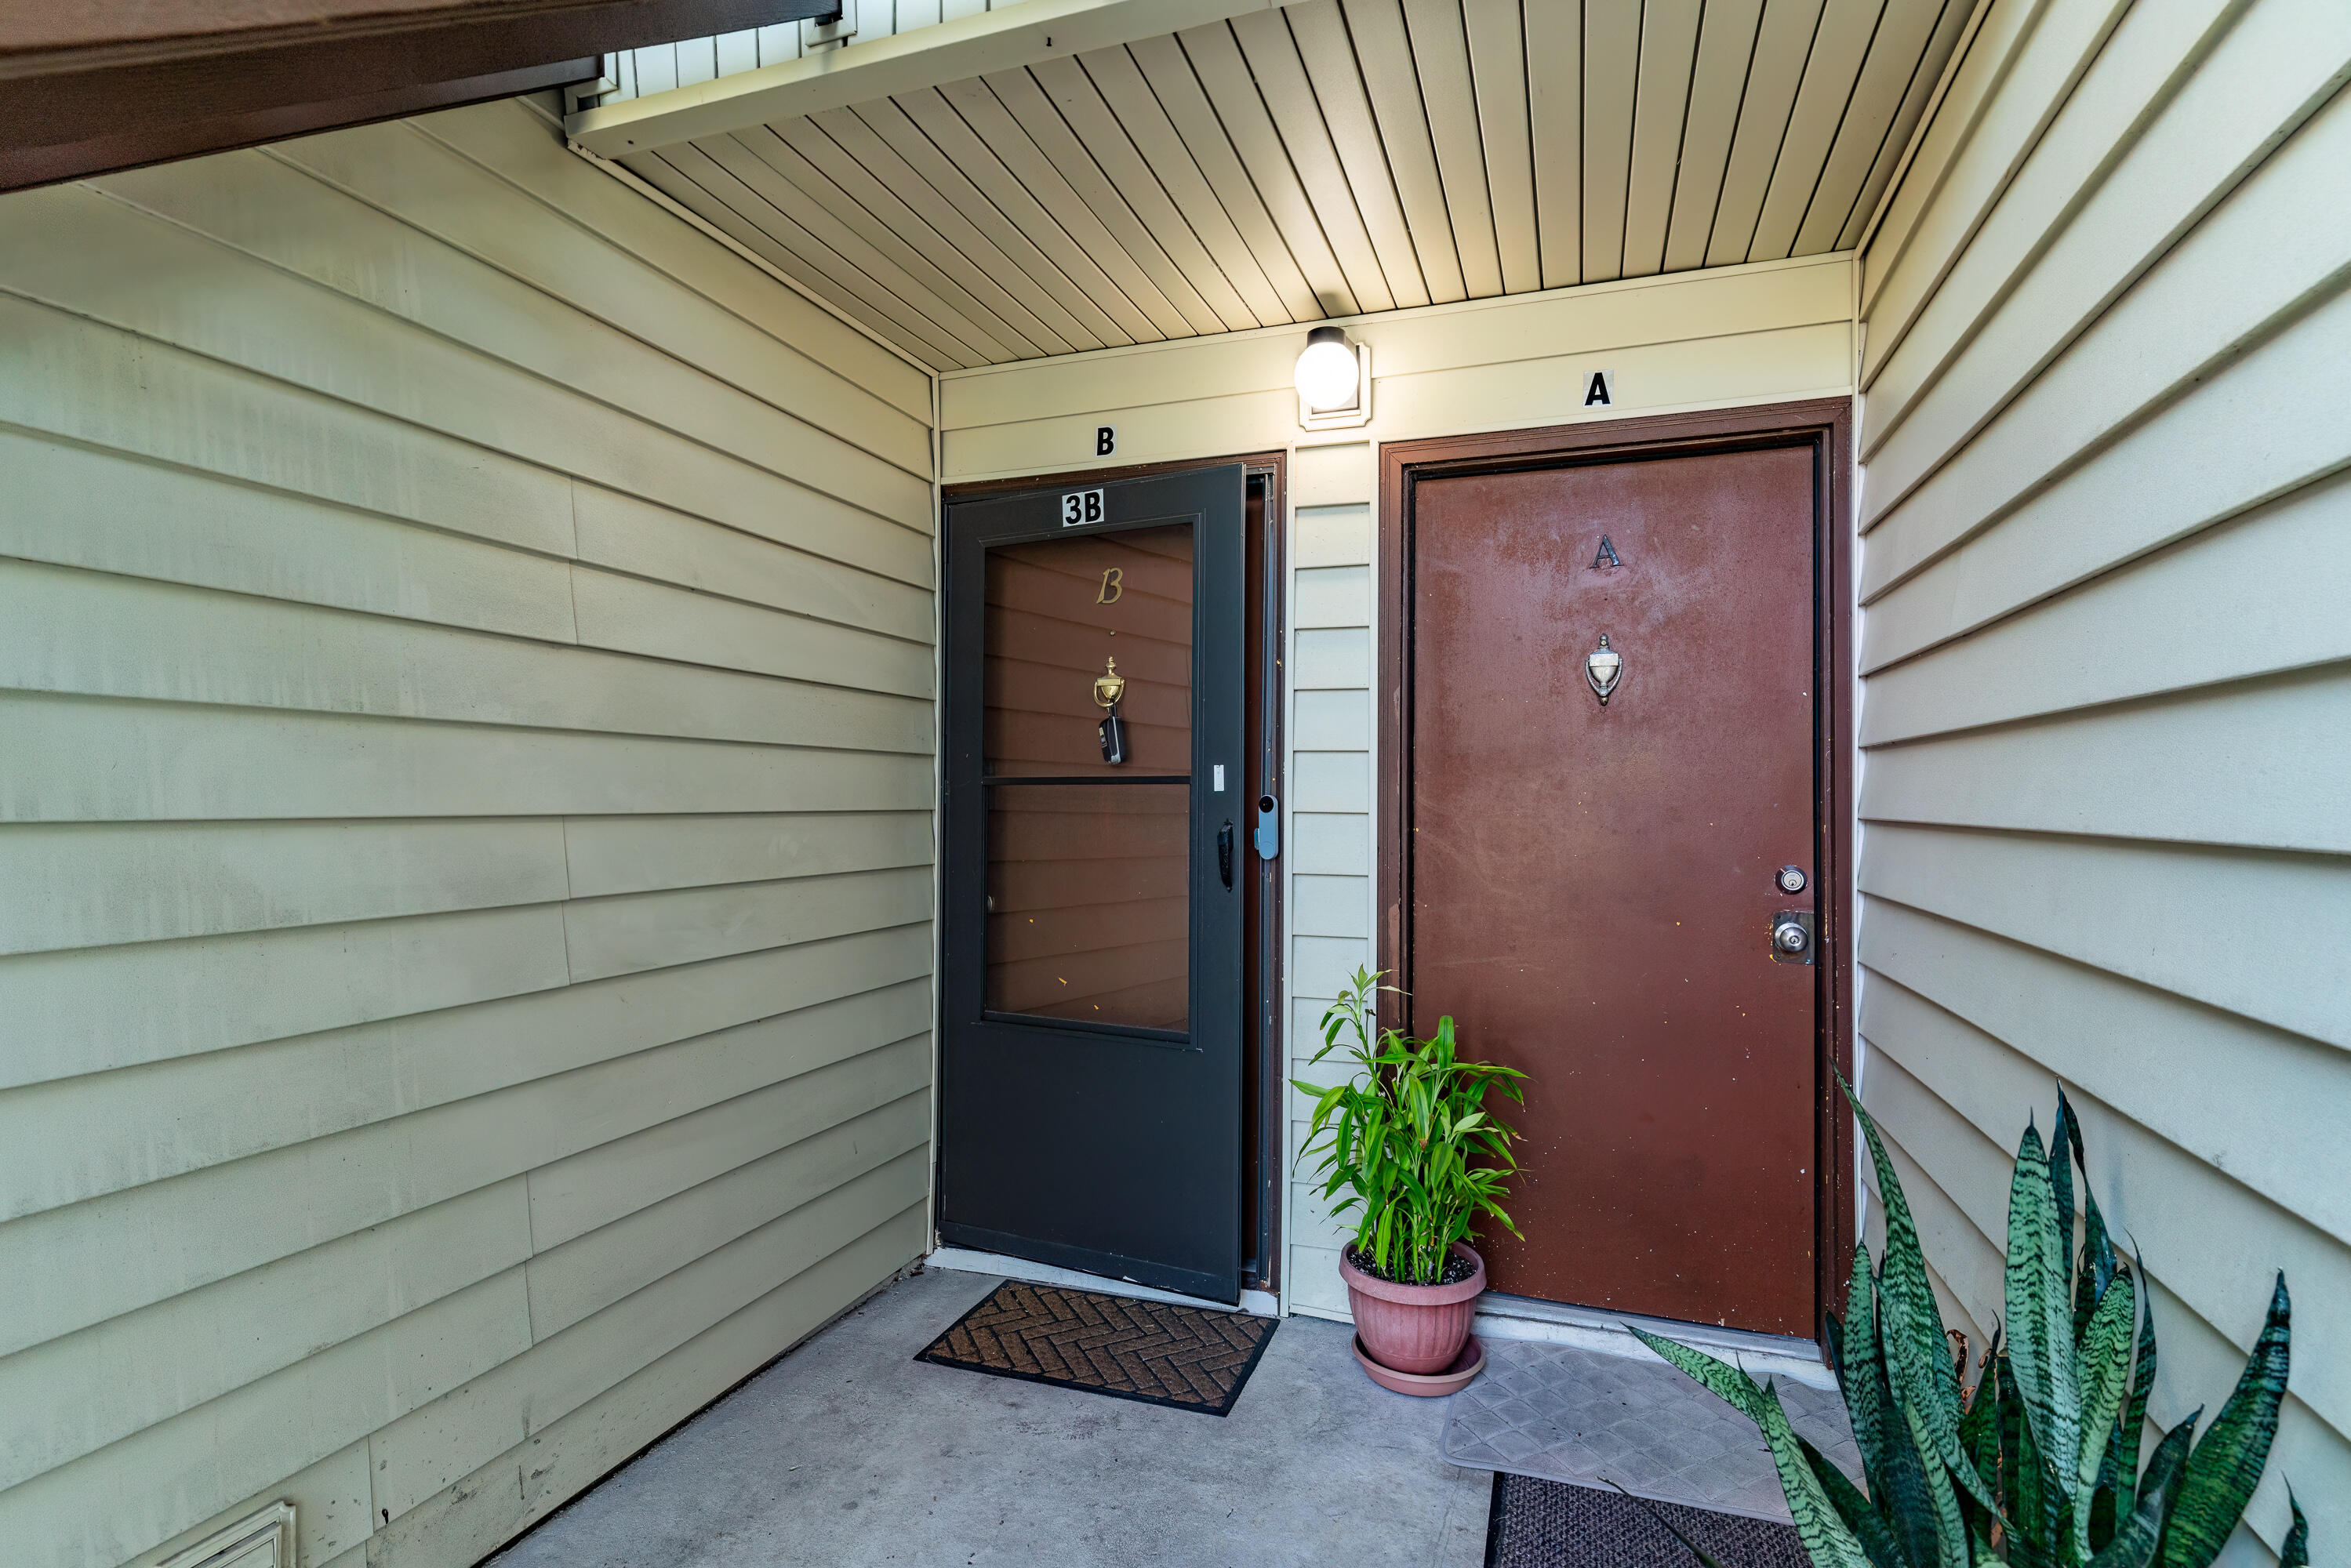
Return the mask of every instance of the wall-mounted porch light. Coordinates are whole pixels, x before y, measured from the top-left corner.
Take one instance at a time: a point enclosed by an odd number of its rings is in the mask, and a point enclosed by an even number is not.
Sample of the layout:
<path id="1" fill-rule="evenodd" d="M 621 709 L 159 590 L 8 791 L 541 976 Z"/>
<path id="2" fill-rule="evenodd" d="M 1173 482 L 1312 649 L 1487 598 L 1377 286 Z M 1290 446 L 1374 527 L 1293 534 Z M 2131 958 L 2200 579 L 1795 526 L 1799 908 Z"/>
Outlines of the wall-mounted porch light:
<path id="1" fill-rule="evenodd" d="M 1332 325 L 1313 328 L 1295 366 L 1294 383 L 1300 399 L 1299 423 L 1307 430 L 1365 425 L 1371 417 L 1370 350 L 1368 344 L 1350 343 L 1344 330 Z"/>

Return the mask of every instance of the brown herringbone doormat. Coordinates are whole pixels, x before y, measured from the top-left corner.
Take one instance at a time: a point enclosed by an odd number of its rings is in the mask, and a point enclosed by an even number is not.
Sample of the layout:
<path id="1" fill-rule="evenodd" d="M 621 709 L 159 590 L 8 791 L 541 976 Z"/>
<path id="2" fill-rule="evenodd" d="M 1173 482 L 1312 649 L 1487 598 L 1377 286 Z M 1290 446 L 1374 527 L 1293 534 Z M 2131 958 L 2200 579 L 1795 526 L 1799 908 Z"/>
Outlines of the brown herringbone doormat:
<path id="1" fill-rule="evenodd" d="M 1228 1416 L 1277 1326 L 1274 1320 L 1008 1281 L 981 1301 L 915 1357 L 917 1361 L 1099 1393 L 1131 1400 Z"/>

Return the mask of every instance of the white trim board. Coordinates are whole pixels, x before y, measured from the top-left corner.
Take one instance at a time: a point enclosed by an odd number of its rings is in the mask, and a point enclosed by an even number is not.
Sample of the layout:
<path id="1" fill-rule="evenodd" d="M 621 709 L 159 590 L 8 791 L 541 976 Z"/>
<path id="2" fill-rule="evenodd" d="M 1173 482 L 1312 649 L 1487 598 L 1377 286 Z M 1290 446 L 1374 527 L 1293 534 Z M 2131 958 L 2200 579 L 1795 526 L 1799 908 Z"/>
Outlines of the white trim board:
<path id="1" fill-rule="evenodd" d="M 1256 1316 L 1277 1318 L 1282 1315 L 1279 1300 L 1270 1292 L 1243 1289 L 1238 1309 L 1221 1302 L 1150 1288 L 1133 1281 L 1095 1275 L 1008 1256 L 943 1245 L 934 1249 L 924 1260 L 925 1267 L 999 1276 L 1020 1281 L 1219 1312 L 1239 1311 Z"/>
<path id="2" fill-rule="evenodd" d="M 1390 325 L 1666 287 L 1685 287 L 1780 272 L 1855 264 L 1859 253 L 1844 249 L 1803 256 L 1556 287 L 1546 289 L 1448 301 L 1178 338 L 1131 343 L 1033 359 L 957 368 L 935 372 L 943 382 L 1126 357 L 1283 338 L 1301 340 L 1310 329 L 1324 326 L 1366 330 Z M 1300 445 L 1330 444 L 1366 439 L 1353 428 L 1332 433 L 1300 430 Z M 1573 347 L 1571 351 L 1603 351 L 1613 347 L 1642 347 L 1689 339 L 1663 337 Z M 1841 314 L 1819 318 L 1823 322 L 1847 319 Z M 1697 338 L 1724 335 L 1711 330 L 1693 334 Z M 1463 362 L 1448 361 L 1445 368 L 1468 368 Z M 1392 376 L 1401 372 L 1392 370 L 1377 373 Z"/>

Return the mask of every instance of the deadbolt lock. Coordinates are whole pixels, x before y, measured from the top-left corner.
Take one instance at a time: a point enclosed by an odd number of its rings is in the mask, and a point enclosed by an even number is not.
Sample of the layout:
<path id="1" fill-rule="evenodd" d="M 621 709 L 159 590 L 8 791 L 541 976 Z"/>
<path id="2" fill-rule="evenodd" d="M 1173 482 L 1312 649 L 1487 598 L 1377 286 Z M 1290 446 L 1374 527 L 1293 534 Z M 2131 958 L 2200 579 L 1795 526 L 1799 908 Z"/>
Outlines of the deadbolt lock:
<path id="1" fill-rule="evenodd" d="M 1776 886 L 1784 894 L 1792 894 L 1802 893 L 1808 884 L 1808 874 L 1800 867 L 1793 865 L 1784 865 L 1775 874 Z"/>
<path id="2" fill-rule="evenodd" d="M 1777 963 L 1810 965 L 1813 961 L 1813 915 L 1807 911 L 1785 911 L 1773 915 L 1770 935 L 1770 949 L 1772 959 Z"/>

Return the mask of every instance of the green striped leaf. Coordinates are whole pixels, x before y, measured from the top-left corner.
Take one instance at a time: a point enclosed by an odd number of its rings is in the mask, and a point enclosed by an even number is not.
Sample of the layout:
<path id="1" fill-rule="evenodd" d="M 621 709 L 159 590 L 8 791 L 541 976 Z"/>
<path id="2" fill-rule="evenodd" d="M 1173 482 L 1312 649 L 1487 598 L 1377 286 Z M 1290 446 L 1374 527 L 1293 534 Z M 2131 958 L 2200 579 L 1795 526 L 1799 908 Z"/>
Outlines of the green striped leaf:
<path id="1" fill-rule="evenodd" d="M 1696 1557 L 1704 1568 L 1724 1568 L 1723 1564 L 1686 1535 L 1666 1516 L 1644 1500 L 1635 1496 L 1613 1480 L 1608 1480 L 1607 1484 L 1650 1515 L 1652 1519 Z"/>
<path id="2" fill-rule="evenodd" d="M 2132 1390 L 2118 1423 L 2116 1488 L 2117 1514 L 2128 1514 L 2137 1496 L 2139 1469 L 2148 1405 L 2158 1371 L 2158 1353 L 2152 1310 L 2153 1291 L 2147 1291 L 2141 1308 L 2142 1322 L 2136 1350 Z"/>
<path id="3" fill-rule="evenodd" d="M 1745 1372 L 1698 1351 L 1653 1334 L 1630 1323 L 1624 1325 L 1648 1348 L 1761 1426 L 1761 1387 Z"/>
<path id="4" fill-rule="evenodd" d="M 2079 1358 L 2082 1396 L 2081 1427 L 2084 1437 L 2073 1481 L 2073 1543 L 2075 1555 L 2085 1562 L 2093 1553 L 2090 1537 L 2091 1517 L 2099 1478 L 2112 1448 L 2111 1436 L 2126 1400 L 2136 1299 L 2133 1281 L 2126 1275 L 2114 1280 L 2083 1331 Z"/>
<path id="5" fill-rule="evenodd" d="M 1873 1568 L 1927 1568 L 1905 1552 L 1886 1521 L 1851 1479 L 1799 1434 L 1796 1440 L 1805 1459 L 1840 1518 L 1854 1533 Z"/>
<path id="6" fill-rule="evenodd" d="M 2006 1531 L 2008 1557 L 2022 1568 L 2049 1568 L 2055 1559 L 2046 1543 L 2063 1536 L 2062 1527 L 2053 1527 L 2050 1521 L 2066 1517 L 2065 1502 L 2036 1446 L 2027 1410 L 2016 1385 L 2012 1362 L 2004 1353 L 1996 1364 L 2000 1375 L 1999 1430 L 2001 1452 L 1999 1474 L 2002 1494 L 2014 1527 Z"/>
<path id="7" fill-rule="evenodd" d="M 1957 1493 L 1946 1467 L 1929 1462 L 1924 1468 L 1928 1510 L 1922 1511 L 1923 1518 L 1930 1522 L 1938 1568 L 1970 1568 L 1967 1533 Z M 1928 1444 L 1922 1416 L 1913 1403 L 1896 1395 L 1897 1404 L 1913 1445 L 1923 1450 Z"/>
<path id="8" fill-rule="evenodd" d="M 2119 1418 L 2109 1426 L 2107 1440 L 2091 1504 L 2088 1537 L 2092 1552 L 2102 1549 L 2112 1538 L 2118 1516 L 2128 1508 L 2118 1497 L 2118 1474 L 2123 1462 L 2122 1429 Z"/>
<path id="9" fill-rule="evenodd" d="M 2035 1444 L 2057 1476 L 2070 1480 L 2080 1460 L 2082 1413 L 2071 1322 L 2071 1305 L 2061 1261 L 2058 1221 L 2046 1159 L 2038 1130 L 2029 1124 L 2016 1158 L 2009 1207 L 2005 1293 L 2011 1367 L 2033 1428 Z"/>
<path id="10" fill-rule="evenodd" d="M 2287 1385 L 2290 1358 L 2290 1301 L 2283 1274 L 2279 1274 L 2263 1329 L 2236 1387 L 2188 1461 L 2162 1544 L 2162 1568 L 2206 1568 L 2215 1558 L 2243 1513 L 2262 1472 L 2278 1425 L 2278 1412 Z"/>
<path id="11" fill-rule="evenodd" d="M 1879 1499 L 1906 1559 L 1918 1568 L 1933 1568 L 1940 1557 L 1927 1470 L 1940 1465 L 1922 1456 L 1908 1425 L 1900 1417 L 1888 1377 L 1879 1322 L 1873 1314 L 1868 1322 L 1872 1339 L 1860 1342 L 1857 1330 L 1848 1329 L 1844 1342 L 1855 1356 L 1850 1381 L 1868 1412 L 1866 1423 L 1857 1415 L 1854 1394 L 1847 1394 L 1848 1411 L 1874 1496 Z"/>
<path id="12" fill-rule="evenodd" d="M 2137 1504 L 2118 1526 L 2114 1540 L 2091 1561 L 2087 1568 L 2149 1568 L 2163 1537 L 2164 1521 L 2176 1502 L 2194 1428 L 2199 1412 L 2191 1415 L 2163 1437 L 2142 1479 Z"/>
<path id="13" fill-rule="evenodd" d="M 2103 1298 L 2120 1265 L 2090 1184 L 2079 1114 L 2073 1112 L 2061 1088 L 2060 1104 L 2074 1162 L 2079 1166 L 2082 1174 L 2085 1218 L 2081 1267 L 2077 1273 L 2074 1294 L 2075 1335 L 2078 1341 L 2097 1301 Z"/>
<path id="14" fill-rule="evenodd" d="M 2001 1371 L 2005 1357 L 2001 1336 L 1996 1329 L 1972 1397 L 1958 1430 L 1962 1448 L 1981 1475 L 1989 1479 L 1997 1477 L 2001 1440 L 2000 1414 Z"/>
<path id="15" fill-rule="evenodd" d="M 2289 1486 L 2289 1502 L 2292 1524 L 2281 1552 L 2280 1568 L 2309 1568 L 2308 1542 L 2309 1533 L 2308 1523 Z"/>
<path id="16" fill-rule="evenodd" d="M 1776 1393 L 1767 1385 L 1760 1386 L 1747 1374 L 1702 1353 L 1625 1324 L 1651 1350 L 1754 1420 L 1771 1452 L 1794 1525 L 1813 1568 L 1872 1568 L 1861 1544 L 1836 1512 L 1805 1459 Z"/>
<path id="17" fill-rule="evenodd" d="M 1798 1439 L 1773 1387 L 1767 1384 L 1762 1390 L 1761 1414 L 1758 1423 L 1771 1451 L 1795 1528 L 1813 1568 L 1869 1568 L 1867 1558 L 1857 1539 L 1839 1517 L 1798 1446 Z"/>
<path id="18" fill-rule="evenodd" d="M 1873 1468 L 1873 1457 L 1881 1451 L 1889 1408 L 1880 1398 L 1885 1377 L 1875 1300 L 1875 1278 L 1866 1249 L 1856 1248 L 1847 1299 L 1847 1316 L 1841 1325 L 1833 1315 L 1827 1320 L 1832 1364 L 1865 1468 Z"/>
<path id="19" fill-rule="evenodd" d="M 1887 1228 L 1879 1283 L 1881 1337 L 1886 1346 L 1890 1380 L 1897 1394 L 1913 1401 L 1920 1412 L 1928 1441 L 1924 1451 L 1939 1458 L 1965 1490 L 1984 1509 L 1996 1510 L 1996 1502 L 1958 1439 L 1958 1390 L 1943 1360 L 1948 1340 L 1928 1279 L 1915 1223 L 1897 1176 L 1875 1123 L 1840 1072 L 1837 1079 L 1863 1132 L 1877 1178 Z"/>
<path id="20" fill-rule="evenodd" d="M 2061 1087 L 2057 1116 L 2050 1137 L 2047 1168 L 2056 1221 L 2060 1233 L 2058 1250 L 2060 1286 L 2069 1304 L 2075 1299 L 2074 1276 L 2075 1257 L 2073 1232 L 2074 1212 L 2072 1184 L 2072 1164 L 2067 1152 L 2079 1134 L 2074 1124 L 2074 1113 Z"/>

